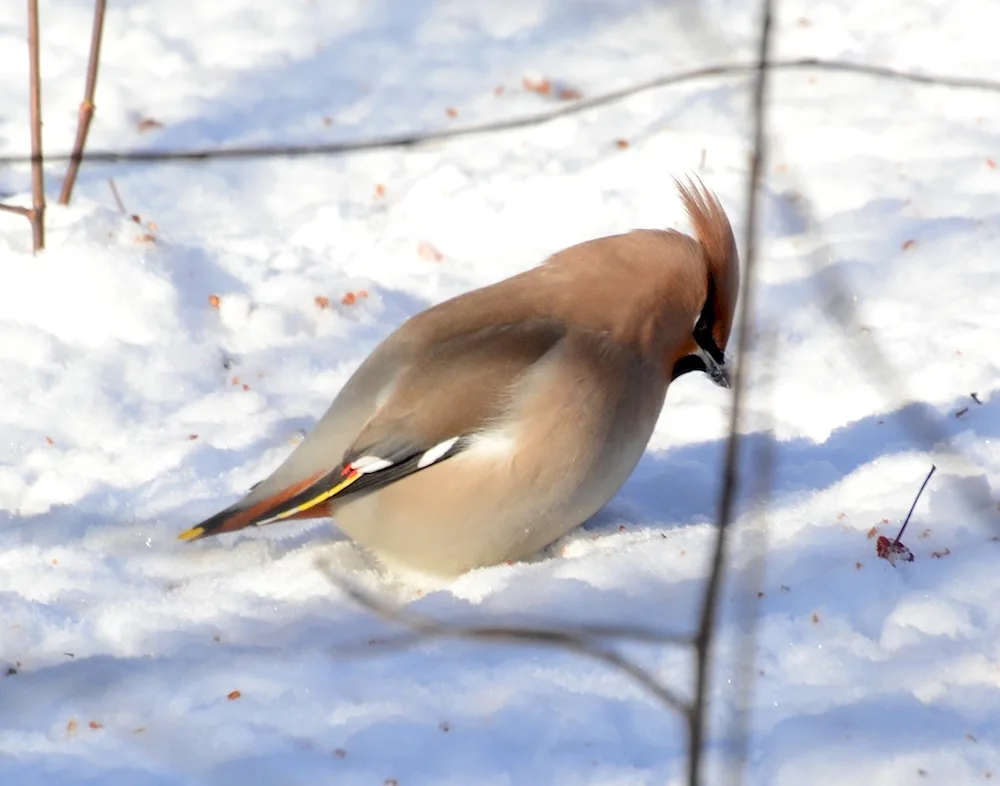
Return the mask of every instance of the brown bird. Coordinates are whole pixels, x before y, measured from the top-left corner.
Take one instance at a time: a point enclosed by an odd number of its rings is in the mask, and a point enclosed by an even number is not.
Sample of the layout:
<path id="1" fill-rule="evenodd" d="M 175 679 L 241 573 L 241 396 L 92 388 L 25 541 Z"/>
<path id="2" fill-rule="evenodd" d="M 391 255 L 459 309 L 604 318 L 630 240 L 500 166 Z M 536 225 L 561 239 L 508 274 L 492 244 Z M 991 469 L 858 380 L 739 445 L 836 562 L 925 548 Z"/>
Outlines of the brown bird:
<path id="1" fill-rule="evenodd" d="M 312 431 L 280 467 L 241 500 L 178 536 L 189 540 L 284 520 L 332 516 L 350 538 L 386 561 L 426 573 L 447 575 L 532 555 L 592 516 L 614 495 L 638 463 L 658 419 L 670 381 L 689 371 L 705 371 L 716 384 L 730 386 L 725 352 L 733 321 L 740 279 L 738 254 L 729 220 L 717 198 L 699 182 L 676 183 L 697 239 L 673 230 L 640 230 L 584 242 L 556 253 L 539 266 L 495 284 L 464 294 L 416 314 L 382 342 L 358 368 Z"/>

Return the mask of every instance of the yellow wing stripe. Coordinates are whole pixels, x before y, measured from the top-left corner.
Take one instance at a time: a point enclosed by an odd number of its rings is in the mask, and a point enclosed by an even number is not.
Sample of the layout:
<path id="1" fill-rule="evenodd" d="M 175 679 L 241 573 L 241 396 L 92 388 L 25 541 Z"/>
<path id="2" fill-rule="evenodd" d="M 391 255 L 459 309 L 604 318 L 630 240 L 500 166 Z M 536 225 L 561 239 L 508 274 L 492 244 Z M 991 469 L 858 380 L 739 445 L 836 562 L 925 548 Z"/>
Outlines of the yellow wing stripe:
<path id="1" fill-rule="evenodd" d="M 355 470 L 350 472 L 344 479 L 332 488 L 327 490 L 291 509 L 265 519 L 251 523 L 262 525 L 289 518 L 316 506 L 324 502 L 344 490 L 362 476 L 362 472 Z M 203 526 L 197 526 L 181 532 L 177 537 L 179 540 L 186 541 L 198 538 L 205 534 L 206 530 Z M 249 512 L 252 516 L 252 509 L 239 514 L 245 517 Z M 294 488 L 289 491 L 295 492 L 299 490 Z M 316 478 L 311 478 L 308 482 L 313 482 Z M 240 528 L 252 522 L 246 522 Z M 293 495 L 289 493 L 286 498 Z M 267 504 L 266 499 L 263 504 Z"/>
<path id="2" fill-rule="evenodd" d="M 363 473 L 354 471 L 332 488 L 301 504 L 289 510 L 255 523 L 259 526 L 264 525 L 285 519 L 307 510 L 326 501 L 342 491 L 361 477 Z"/>

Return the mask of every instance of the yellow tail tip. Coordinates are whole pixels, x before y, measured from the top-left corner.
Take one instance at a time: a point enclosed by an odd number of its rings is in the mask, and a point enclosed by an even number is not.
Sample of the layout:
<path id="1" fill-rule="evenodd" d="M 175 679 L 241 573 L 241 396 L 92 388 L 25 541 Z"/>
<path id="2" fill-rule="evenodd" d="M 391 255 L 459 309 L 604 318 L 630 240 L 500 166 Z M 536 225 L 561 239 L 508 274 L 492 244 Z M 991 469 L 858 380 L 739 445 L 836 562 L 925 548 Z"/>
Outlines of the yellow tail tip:
<path id="1" fill-rule="evenodd" d="M 180 540 L 186 541 L 195 539 L 204 534 L 204 529 L 201 527 L 194 527 L 180 533 L 177 537 Z"/>

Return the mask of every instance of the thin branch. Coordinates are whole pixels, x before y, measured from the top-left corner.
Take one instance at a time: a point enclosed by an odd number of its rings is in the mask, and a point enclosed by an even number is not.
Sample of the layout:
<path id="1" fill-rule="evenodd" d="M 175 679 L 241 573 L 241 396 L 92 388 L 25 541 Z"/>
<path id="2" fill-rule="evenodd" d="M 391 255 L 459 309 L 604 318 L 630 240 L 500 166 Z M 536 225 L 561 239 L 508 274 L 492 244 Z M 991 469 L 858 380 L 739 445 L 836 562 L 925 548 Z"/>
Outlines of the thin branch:
<path id="1" fill-rule="evenodd" d="M 528 116 L 460 127 L 423 131 L 414 131 L 374 138 L 329 143 L 249 146 L 184 150 L 93 151 L 80 154 L 79 160 L 91 163 L 192 162 L 220 159 L 259 159 L 263 158 L 338 155 L 361 151 L 411 147 L 424 144 L 530 127 L 606 105 L 654 89 L 714 77 L 753 74 L 758 65 L 737 63 L 716 65 L 662 76 L 590 98 L 581 99 L 552 110 Z M 771 62 L 767 68 L 787 71 L 804 70 L 826 70 L 922 84 L 996 92 L 1000 92 L 1000 81 L 967 77 L 931 75 L 899 71 L 886 67 L 810 58 Z M 22 155 L 0 156 L 0 165 L 17 165 L 33 162 L 33 157 Z M 76 153 L 50 154 L 49 161 L 68 162 L 75 160 Z"/>
<path id="2" fill-rule="evenodd" d="M 771 506 L 777 448 L 774 423 L 774 390 L 779 370 L 776 358 L 777 332 L 774 328 L 763 330 L 756 355 L 766 364 L 765 376 L 753 389 L 758 412 L 766 413 L 761 430 L 765 437 L 757 446 L 751 461 L 755 488 L 751 494 L 756 522 L 740 531 L 739 550 L 747 566 L 737 587 L 736 611 L 739 619 L 746 621 L 732 674 L 734 715 L 725 738 L 732 741 L 734 766 L 728 769 L 729 782 L 735 786 L 743 783 L 748 759 L 752 697 L 756 684 L 757 637 L 760 615 L 759 591 L 764 584 L 769 539 L 768 512 Z M 727 782 L 720 778 L 719 784 Z"/>
<path id="3" fill-rule="evenodd" d="M 0 211 L 3 211 L 12 213 L 26 217 L 30 219 L 32 214 L 32 209 L 24 207 L 0 203 Z"/>
<path id="4" fill-rule="evenodd" d="M 513 631 L 515 635 L 541 638 L 553 636 L 560 638 L 571 636 L 579 638 L 596 639 L 612 638 L 650 644 L 665 644 L 691 646 L 692 640 L 690 635 L 665 632 L 637 626 L 582 623 L 570 626 L 545 620 L 534 619 L 516 624 L 501 624 L 497 622 L 487 625 L 462 625 L 462 629 L 468 631 L 474 629 L 484 638 L 508 636 Z M 320 565 L 321 569 L 329 581 L 354 601 L 373 611 L 380 617 L 392 623 L 399 624 L 419 633 L 425 630 L 439 630 L 444 623 L 386 602 L 335 575 L 328 565 Z"/>
<path id="5" fill-rule="evenodd" d="M 740 430 L 745 384 L 749 366 L 749 350 L 752 325 L 757 253 L 757 224 L 759 205 L 758 195 L 766 150 L 766 104 L 773 11 L 773 0 L 763 0 L 756 75 L 752 95 L 753 129 L 753 152 L 747 186 L 746 219 L 743 247 L 746 255 L 741 294 L 742 310 L 740 316 L 731 409 L 715 543 L 709 577 L 704 596 L 696 644 L 695 692 L 692 712 L 689 718 L 689 734 L 690 742 L 688 776 L 689 786 L 700 786 L 702 767 L 702 748 L 708 725 L 708 691 L 710 659 L 722 580 L 724 574 L 728 531 L 731 523 L 738 484 L 738 460 L 741 441 Z"/>
<path id="6" fill-rule="evenodd" d="M 108 182 L 116 204 L 119 210 L 123 214 L 127 214 L 127 211 L 121 198 L 113 178 L 109 178 Z"/>
<path id="7" fill-rule="evenodd" d="M 347 594 L 358 605 L 377 616 L 408 629 L 409 635 L 383 642 L 394 649 L 408 647 L 423 641 L 442 638 L 451 638 L 496 643 L 532 644 L 553 647 L 589 657 L 617 669 L 649 692 L 667 707 L 686 714 L 690 711 L 684 700 L 645 669 L 625 656 L 590 641 L 582 629 L 562 630 L 545 627 L 466 626 L 442 622 L 398 608 L 339 578 L 327 564 L 320 563 L 318 567 L 331 583 Z M 657 641 L 656 634 L 648 631 L 646 641 Z"/>
<path id="8" fill-rule="evenodd" d="M 44 247 L 44 225 L 45 201 L 43 171 L 41 115 L 40 58 L 38 0 L 28 0 L 29 79 L 30 85 L 30 107 L 32 179 L 32 208 L 28 217 L 32 225 L 33 249 L 36 253 Z"/>
<path id="9" fill-rule="evenodd" d="M 781 61 L 771 64 L 772 68 L 782 70 L 807 69 L 812 68 L 820 70 L 851 73 L 927 85 L 935 85 L 963 89 L 980 90 L 990 92 L 1000 92 L 1000 81 L 974 77 L 927 74 L 902 71 L 882 66 L 844 61 L 804 58 L 799 60 Z"/>
<path id="10" fill-rule="evenodd" d="M 821 274 L 809 279 L 819 295 L 821 312 L 846 338 L 845 345 L 856 357 L 855 367 L 881 389 L 889 406 L 895 408 L 901 427 L 927 449 L 948 450 L 952 456 L 970 467 L 974 464 L 961 449 L 950 443 L 948 431 L 941 418 L 936 418 L 924 408 L 906 408 L 920 398 L 911 394 L 906 379 L 895 358 L 885 354 L 872 332 L 860 329 L 863 325 L 858 302 L 838 264 L 824 267 Z M 819 224 L 810 219 L 809 230 L 817 239 L 816 248 L 829 255 L 834 256 L 833 245 L 827 241 Z M 800 209 L 807 217 L 814 215 L 807 187 L 796 182 L 796 191 L 800 198 Z M 960 494 L 959 501 L 966 499 Z"/>
<path id="11" fill-rule="evenodd" d="M 898 544 L 908 524 L 918 502 L 922 494 L 936 470 L 936 465 L 932 465 L 931 469 L 920 487 L 901 528 L 895 539 L 894 543 Z"/>
<path id="12" fill-rule="evenodd" d="M 106 0 L 96 0 L 84 100 L 80 106 L 77 130 L 72 154 L 59 199 L 59 203 L 63 205 L 69 204 L 82 160 L 82 156 L 95 108 L 94 102 L 106 5 Z"/>

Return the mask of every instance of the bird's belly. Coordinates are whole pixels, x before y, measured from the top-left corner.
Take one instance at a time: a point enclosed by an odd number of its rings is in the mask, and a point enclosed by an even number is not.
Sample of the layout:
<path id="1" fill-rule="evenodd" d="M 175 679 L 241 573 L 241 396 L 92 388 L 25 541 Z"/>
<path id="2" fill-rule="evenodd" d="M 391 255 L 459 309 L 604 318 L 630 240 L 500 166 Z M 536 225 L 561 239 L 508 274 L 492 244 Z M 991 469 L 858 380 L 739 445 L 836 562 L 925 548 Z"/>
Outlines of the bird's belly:
<path id="1" fill-rule="evenodd" d="M 525 558 L 538 551 L 592 516 L 616 493 L 639 461 L 656 421 L 658 406 L 632 423 L 629 433 L 604 443 L 598 451 L 570 463 L 551 462 L 519 453 L 515 444 L 505 451 L 494 439 L 367 495 L 345 500 L 336 508 L 335 519 L 343 531 L 362 546 L 389 561 L 418 571 L 440 575 L 456 575 L 472 568 Z"/>

